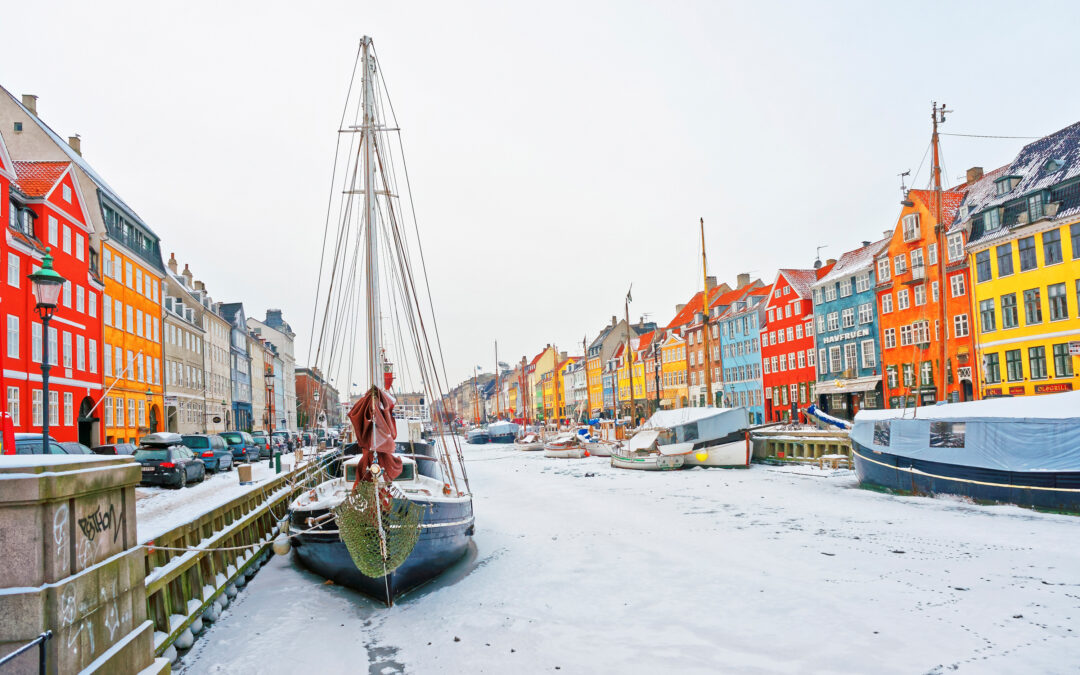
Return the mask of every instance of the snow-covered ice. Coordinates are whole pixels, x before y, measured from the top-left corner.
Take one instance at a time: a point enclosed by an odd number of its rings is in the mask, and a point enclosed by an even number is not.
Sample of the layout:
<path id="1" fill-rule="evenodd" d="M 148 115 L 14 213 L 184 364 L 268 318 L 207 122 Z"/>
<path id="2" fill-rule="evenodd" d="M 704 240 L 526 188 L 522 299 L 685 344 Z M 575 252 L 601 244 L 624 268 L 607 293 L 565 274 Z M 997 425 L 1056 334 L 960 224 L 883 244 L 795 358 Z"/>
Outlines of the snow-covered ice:
<path id="1" fill-rule="evenodd" d="M 674 472 L 640 472 L 611 469 L 606 458 L 559 461 L 501 446 L 466 446 L 477 521 L 474 552 L 439 580 L 386 609 L 345 588 L 329 585 L 288 557 L 274 557 L 185 656 L 180 673 L 410 672 L 445 673 L 888 672 L 1063 672 L 1080 664 L 1080 555 L 1077 518 L 1002 506 L 977 506 L 958 499 L 901 497 L 858 489 L 848 471 L 783 471 L 757 466 L 747 470 L 696 469 Z"/>

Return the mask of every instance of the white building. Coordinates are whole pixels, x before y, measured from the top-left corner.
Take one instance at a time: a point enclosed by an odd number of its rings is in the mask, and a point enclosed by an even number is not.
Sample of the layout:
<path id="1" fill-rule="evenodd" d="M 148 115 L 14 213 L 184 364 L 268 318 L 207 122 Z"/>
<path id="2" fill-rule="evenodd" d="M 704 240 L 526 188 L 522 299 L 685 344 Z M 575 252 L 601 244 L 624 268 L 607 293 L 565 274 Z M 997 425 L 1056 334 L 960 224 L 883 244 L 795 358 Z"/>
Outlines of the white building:
<path id="1" fill-rule="evenodd" d="M 264 321 L 247 317 L 247 327 L 263 339 L 275 346 L 283 365 L 283 383 L 284 387 L 283 408 L 275 411 L 277 418 L 274 423 L 274 428 L 282 428 L 297 429 L 296 409 L 297 405 L 295 382 L 294 333 L 288 323 L 283 320 L 281 309 L 268 309 Z"/>

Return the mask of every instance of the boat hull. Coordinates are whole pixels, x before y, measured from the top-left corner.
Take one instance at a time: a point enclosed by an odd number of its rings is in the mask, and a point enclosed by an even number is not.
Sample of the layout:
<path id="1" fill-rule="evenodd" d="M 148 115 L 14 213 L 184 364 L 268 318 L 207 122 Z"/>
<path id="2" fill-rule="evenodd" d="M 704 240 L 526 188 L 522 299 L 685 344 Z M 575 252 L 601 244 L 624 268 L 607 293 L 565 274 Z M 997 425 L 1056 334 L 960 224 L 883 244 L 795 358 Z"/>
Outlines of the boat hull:
<path id="1" fill-rule="evenodd" d="M 473 533 L 474 523 L 471 499 L 458 502 L 414 502 L 427 508 L 419 538 L 414 548 L 404 563 L 388 575 L 375 578 L 365 576 L 356 566 L 332 519 L 325 528 L 290 536 L 290 540 L 302 564 L 312 571 L 339 584 L 359 591 L 388 605 L 392 605 L 395 598 L 435 578 L 465 554 Z M 299 532 L 307 528 L 305 522 L 308 517 L 316 517 L 325 511 L 297 511 L 292 514 L 292 530 Z"/>
<path id="2" fill-rule="evenodd" d="M 578 446 L 564 447 L 566 448 L 545 446 L 544 449 L 544 456 L 550 458 L 560 458 L 565 459 L 584 458 L 586 450 L 582 447 Z"/>
<path id="3" fill-rule="evenodd" d="M 515 443 L 516 448 L 522 451 L 540 451 L 544 449 L 543 443 L 536 442 L 538 443 Z"/>
<path id="4" fill-rule="evenodd" d="M 610 458 L 612 468 L 651 471 L 674 470 L 681 469 L 684 465 L 684 457 L 680 455 L 667 456 L 656 454 L 638 457 L 612 454 Z"/>
<path id="5" fill-rule="evenodd" d="M 585 443 L 584 447 L 594 456 L 607 457 L 611 456 L 614 444 L 605 442 L 591 442 Z"/>
<path id="6" fill-rule="evenodd" d="M 967 497 L 975 500 L 1013 504 L 1041 509 L 1080 512 L 1080 472 L 1012 472 L 969 466 L 919 460 L 869 449 L 852 439 L 854 467 L 861 486 L 924 495 L 947 494 Z"/>
<path id="7" fill-rule="evenodd" d="M 684 460 L 684 466 L 690 467 L 697 466 L 719 468 L 745 468 L 749 466 L 749 454 L 745 440 L 739 440 L 733 442 L 704 447 L 682 456 Z M 698 453 L 705 453 L 705 459 L 698 459 Z"/>
<path id="8" fill-rule="evenodd" d="M 505 444 L 514 443 L 516 435 L 513 432 L 505 434 L 493 434 L 489 436 L 489 442 L 493 443 Z"/>
<path id="9" fill-rule="evenodd" d="M 466 436 L 466 442 L 473 445 L 482 444 L 488 444 L 490 439 L 487 433 L 479 433 L 473 434 L 471 433 Z"/>

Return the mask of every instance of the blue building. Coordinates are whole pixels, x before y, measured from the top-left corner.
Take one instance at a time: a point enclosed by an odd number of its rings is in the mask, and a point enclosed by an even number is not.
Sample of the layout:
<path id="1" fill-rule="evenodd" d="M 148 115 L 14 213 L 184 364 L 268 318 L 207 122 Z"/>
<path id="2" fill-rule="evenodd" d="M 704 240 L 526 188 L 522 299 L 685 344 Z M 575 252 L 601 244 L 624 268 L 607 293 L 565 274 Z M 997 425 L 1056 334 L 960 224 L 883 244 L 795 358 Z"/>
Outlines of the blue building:
<path id="1" fill-rule="evenodd" d="M 602 385 L 603 411 L 608 414 L 613 418 L 617 417 L 617 412 L 615 398 L 615 392 L 617 385 L 617 365 L 616 361 L 613 357 L 604 363 L 602 375 Z"/>
<path id="2" fill-rule="evenodd" d="M 843 254 L 830 272 L 813 285 L 814 319 L 816 323 L 815 344 L 817 351 L 817 403 L 819 408 L 837 417 L 851 419 L 859 409 L 883 408 L 881 359 L 875 281 L 874 258 L 890 243 L 888 238 L 872 243 L 864 241 L 862 247 Z"/>
<path id="3" fill-rule="evenodd" d="M 760 338 L 760 330 L 765 322 L 765 307 L 773 286 L 758 286 L 732 302 L 717 318 L 720 327 L 721 359 L 723 378 L 723 407 L 743 406 L 748 410 L 750 424 L 761 424 L 764 419 L 764 411 Z"/>
<path id="4" fill-rule="evenodd" d="M 219 306 L 219 315 L 230 324 L 230 376 L 232 388 L 232 416 L 230 429 L 251 430 L 253 426 L 251 363 L 251 359 L 247 349 L 247 325 L 242 303 L 224 303 Z"/>

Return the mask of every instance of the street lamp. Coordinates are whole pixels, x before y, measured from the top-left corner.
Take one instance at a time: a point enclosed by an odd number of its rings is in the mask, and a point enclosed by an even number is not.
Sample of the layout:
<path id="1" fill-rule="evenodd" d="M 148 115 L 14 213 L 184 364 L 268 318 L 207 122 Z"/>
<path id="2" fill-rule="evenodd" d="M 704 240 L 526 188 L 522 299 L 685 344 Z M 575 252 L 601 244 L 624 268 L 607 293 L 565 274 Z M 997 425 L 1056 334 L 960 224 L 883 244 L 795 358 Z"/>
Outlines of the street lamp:
<path id="1" fill-rule="evenodd" d="M 149 432 L 152 433 L 156 431 L 156 429 L 151 429 L 150 426 L 151 411 L 153 398 L 153 391 L 148 387 L 145 393 L 146 405 L 146 427 Z"/>
<path id="2" fill-rule="evenodd" d="M 49 454 L 49 418 L 50 414 L 49 389 L 49 374 L 50 368 L 48 346 L 48 325 L 55 311 L 60 293 L 66 280 L 53 269 L 53 259 L 47 247 L 41 269 L 27 276 L 32 283 L 37 302 L 35 308 L 42 320 L 42 359 L 41 363 L 43 404 L 42 444 L 43 454 Z"/>

